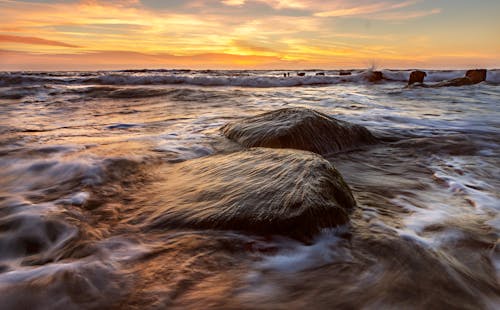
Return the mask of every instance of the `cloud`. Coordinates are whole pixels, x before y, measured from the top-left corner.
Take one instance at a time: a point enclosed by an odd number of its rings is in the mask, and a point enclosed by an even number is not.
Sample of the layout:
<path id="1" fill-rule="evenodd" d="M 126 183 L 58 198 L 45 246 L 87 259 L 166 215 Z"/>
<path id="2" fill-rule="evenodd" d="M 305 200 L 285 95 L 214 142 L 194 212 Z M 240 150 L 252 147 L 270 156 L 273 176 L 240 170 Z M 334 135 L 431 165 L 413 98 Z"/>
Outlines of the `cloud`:
<path id="1" fill-rule="evenodd" d="M 70 44 L 63 42 L 50 40 L 34 37 L 16 36 L 14 35 L 0 35 L 0 42 L 6 42 L 19 43 L 26 44 L 41 45 L 58 46 L 62 47 L 79 48 L 80 46 Z"/>
<path id="2" fill-rule="evenodd" d="M 478 54 L 482 51 L 498 54 L 499 47 L 498 40 L 493 40 L 496 20 L 476 17 L 475 23 L 463 23 L 463 19 L 453 17 L 449 5 L 441 3 L 448 14 L 441 19 L 428 19 L 425 24 L 415 19 L 441 12 L 431 0 L 184 0 L 109 0 L 64 0 L 27 2 L 0 0 L 0 45 L 5 49 L 15 49 L 29 54 L 9 54 L 10 60 L 23 58 L 40 69 L 43 59 L 49 67 L 86 65 L 105 68 L 147 67 L 154 66 L 167 67 L 171 66 L 181 67 L 184 60 L 186 66 L 211 67 L 287 67 L 300 61 L 304 67 L 343 67 L 366 63 L 366 59 L 393 59 L 399 63 L 410 62 L 420 55 L 429 55 L 459 48 Z M 477 2 L 478 12 L 493 14 L 492 9 Z M 59 54 L 68 47 L 83 46 L 72 54 Z M 428 41 L 423 42 L 416 39 L 423 34 L 428 35 Z M 0 66 L 7 62 L 0 56 Z"/>
<path id="3" fill-rule="evenodd" d="M 441 9 L 433 9 L 426 11 L 422 10 L 407 12 L 388 12 L 379 14 L 372 17 L 372 19 L 387 20 L 397 21 L 398 20 L 406 20 L 424 17 L 441 13 Z"/>
<path id="4" fill-rule="evenodd" d="M 272 56 L 240 55 L 221 53 L 204 53 L 186 56 L 179 56 L 166 53 L 159 53 L 153 54 L 137 52 L 121 51 L 91 51 L 80 53 L 59 53 L 55 54 L 41 53 L 34 53 L 10 50 L 0 50 L 0 70 L 84 70 L 107 69 L 131 69 L 152 67 L 161 68 L 182 68 L 205 69 L 254 68 L 265 68 L 272 64 L 286 66 L 289 62 L 278 57 Z"/>
<path id="5" fill-rule="evenodd" d="M 333 9 L 319 12 L 315 13 L 315 16 L 322 17 L 332 17 L 349 16 L 364 15 L 393 10 L 400 9 L 411 6 L 417 3 L 419 1 L 412 0 L 408 1 L 401 2 L 375 1 L 367 1 L 360 3 L 356 3 L 356 1 L 352 1 L 350 4 L 342 3 L 335 5 Z"/>
<path id="6" fill-rule="evenodd" d="M 239 6 L 244 4 L 245 2 L 245 0 L 222 0 L 221 2 L 226 5 L 233 6 Z"/>

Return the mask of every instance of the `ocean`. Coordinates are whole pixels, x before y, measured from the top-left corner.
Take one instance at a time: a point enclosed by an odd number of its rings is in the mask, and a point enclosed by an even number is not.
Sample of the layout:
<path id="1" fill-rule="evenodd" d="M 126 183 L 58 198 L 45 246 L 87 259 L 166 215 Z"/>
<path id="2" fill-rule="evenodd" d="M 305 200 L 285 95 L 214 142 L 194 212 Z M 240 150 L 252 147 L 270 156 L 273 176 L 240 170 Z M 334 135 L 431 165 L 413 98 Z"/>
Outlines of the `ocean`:
<path id="1" fill-rule="evenodd" d="M 304 77 L 283 71 L 143 70 L 78 72 L 0 72 L 0 309 L 331 309 L 496 309 L 500 308 L 500 70 L 489 70 L 485 83 L 458 87 L 406 87 L 409 70 L 382 70 L 384 80 L 374 83 L 367 81 L 368 71 L 352 70 L 352 75 L 340 76 L 337 71 L 307 70 Z M 206 198 L 219 202 L 246 191 L 241 180 L 252 176 L 249 162 L 224 173 L 228 156 L 245 148 L 223 136 L 220 129 L 227 123 L 283 108 L 309 108 L 340 120 L 364 126 L 377 138 L 377 143 L 323 156 L 339 171 L 357 201 L 346 225 L 323 228 L 307 242 L 285 234 L 261 233 L 237 227 L 230 229 L 173 222 L 157 227 L 151 223 L 159 217 L 168 218 L 177 204 L 194 214 Z M 465 70 L 428 70 L 425 82 L 431 84 L 463 76 Z M 285 175 L 292 166 L 278 161 L 260 177 L 256 188 L 283 176 L 272 172 L 277 166 Z M 266 205 L 256 190 L 250 200 Z"/>

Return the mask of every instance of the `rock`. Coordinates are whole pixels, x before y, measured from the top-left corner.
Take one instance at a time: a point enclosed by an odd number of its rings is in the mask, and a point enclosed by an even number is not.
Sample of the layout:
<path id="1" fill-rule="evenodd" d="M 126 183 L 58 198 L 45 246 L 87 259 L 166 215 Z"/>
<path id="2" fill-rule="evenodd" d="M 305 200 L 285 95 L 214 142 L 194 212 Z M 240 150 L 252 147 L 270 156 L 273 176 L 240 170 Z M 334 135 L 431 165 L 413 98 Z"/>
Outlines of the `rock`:
<path id="1" fill-rule="evenodd" d="M 251 117 L 227 124 L 220 129 L 226 137 L 247 147 L 291 148 L 305 150 L 324 155 L 356 148 L 362 145 L 376 143 L 376 138 L 365 127 L 336 119 L 322 113 L 313 110 L 302 108 L 286 108 Z"/>
<path id="2" fill-rule="evenodd" d="M 486 80 L 487 73 L 487 69 L 476 69 L 474 70 L 468 70 L 465 77 L 458 78 L 447 81 L 442 82 L 434 85 L 431 87 L 439 87 L 460 86 L 464 86 L 477 84 Z"/>
<path id="3" fill-rule="evenodd" d="M 296 74 L 298 75 L 296 76 L 305 76 L 306 73 L 304 72 L 300 72 Z"/>
<path id="4" fill-rule="evenodd" d="M 467 71 L 465 76 L 470 79 L 473 84 L 476 84 L 485 81 L 487 76 L 487 70 L 485 69 L 476 69 L 474 70 L 469 70 Z"/>
<path id="5" fill-rule="evenodd" d="M 378 71 L 371 71 L 366 75 L 366 79 L 370 82 L 377 82 L 382 80 L 383 79 L 383 75 L 382 72 Z"/>
<path id="6" fill-rule="evenodd" d="M 461 77 L 463 78 L 458 78 L 446 81 L 441 82 L 434 85 L 431 86 L 433 87 L 442 87 L 459 86 L 472 85 L 472 83 L 470 79 L 466 77 Z"/>
<path id="7" fill-rule="evenodd" d="M 163 174 L 174 182 L 161 186 L 162 193 L 165 201 L 154 202 L 154 212 L 147 221 L 146 229 L 171 229 L 180 228 L 241 230 L 261 234 L 280 234 L 306 241 L 324 228 L 347 224 L 349 211 L 355 207 L 355 201 L 349 188 L 338 171 L 325 159 L 311 152 L 262 148 L 254 148 L 229 154 L 205 157 L 178 164 Z"/>
<path id="8" fill-rule="evenodd" d="M 426 72 L 420 71 L 421 70 L 417 70 L 412 72 L 411 72 L 408 83 L 408 85 L 411 85 L 415 83 L 422 83 L 424 82 L 424 78 L 427 76 Z"/>
<path id="9" fill-rule="evenodd" d="M 339 70 L 339 75 L 342 76 L 352 75 L 351 74 L 351 73 L 352 72 L 348 71 L 341 70 L 340 72 Z"/>
<path id="10" fill-rule="evenodd" d="M 320 72 L 316 73 L 316 76 L 325 76 L 325 73 L 323 72 Z"/>

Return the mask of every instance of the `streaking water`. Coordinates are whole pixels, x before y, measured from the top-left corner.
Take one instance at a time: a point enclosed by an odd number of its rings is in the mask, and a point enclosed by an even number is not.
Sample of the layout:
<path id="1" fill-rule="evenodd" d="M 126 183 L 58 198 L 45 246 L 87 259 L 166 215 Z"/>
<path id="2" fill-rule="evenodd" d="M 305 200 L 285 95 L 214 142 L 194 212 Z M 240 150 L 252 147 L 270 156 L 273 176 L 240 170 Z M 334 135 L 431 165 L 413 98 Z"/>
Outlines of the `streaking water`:
<path id="1" fill-rule="evenodd" d="M 370 308 L 435 308 L 494 309 L 500 307 L 500 192 L 500 70 L 489 71 L 487 81 L 473 86 L 434 89 L 428 88 L 404 88 L 409 71 L 384 71 L 385 81 L 377 84 L 366 83 L 363 71 L 342 77 L 325 70 L 326 76 L 284 77 L 282 71 L 155 71 L 0 73 L 0 304 L 7 309 L 150 308 Z M 308 107 L 367 127 L 385 142 L 366 149 L 335 155 L 328 159 L 336 166 L 352 189 L 359 206 L 351 216 L 351 226 L 323 231 L 311 245 L 280 236 L 255 236 L 236 231 L 187 230 L 145 230 L 150 213 L 161 208 L 160 202 L 175 194 L 175 169 L 179 163 L 239 148 L 222 137 L 218 129 L 228 121 L 284 107 Z M 434 82 L 463 76 L 464 71 L 431 71 L 425 81 Z"/>

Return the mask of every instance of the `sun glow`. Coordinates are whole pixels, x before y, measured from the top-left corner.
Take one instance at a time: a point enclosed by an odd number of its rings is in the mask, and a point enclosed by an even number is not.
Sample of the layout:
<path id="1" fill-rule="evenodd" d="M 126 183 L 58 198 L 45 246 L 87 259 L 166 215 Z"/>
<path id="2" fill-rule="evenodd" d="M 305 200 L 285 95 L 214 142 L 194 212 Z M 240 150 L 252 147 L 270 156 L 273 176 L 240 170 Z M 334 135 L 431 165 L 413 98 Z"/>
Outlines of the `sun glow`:
<path id="1" fill-rule="evenodd" d="M 320 67 L 327 68 L 364 67 L 367 61 L 375 60 L 383 66 L 410 67 L 499 66 L 500 42 L 491 39 L 500 25 L 489 9 L 470 13 L 483 16 L 474 23 L 465 24 L 450 14 L 463 15 L 459 3 L 454 7 L 435 1 L 414 0 L 406 1 L 345 0 L 335 1 L 297 0 L 291 1 L 269 0 L 206 1 L 194 0 L 180 2 L 127 0 L 101 1 L 18 1 L 0 0 L 0 70 L 21 69 L 29 64 L 32 69 L 91 69 L 90 62 L 99 60 L 95 69 L 132 67 L 247 68 L 297 68 Z"/>

